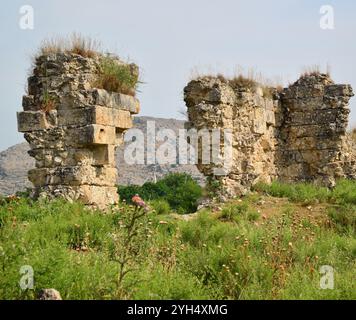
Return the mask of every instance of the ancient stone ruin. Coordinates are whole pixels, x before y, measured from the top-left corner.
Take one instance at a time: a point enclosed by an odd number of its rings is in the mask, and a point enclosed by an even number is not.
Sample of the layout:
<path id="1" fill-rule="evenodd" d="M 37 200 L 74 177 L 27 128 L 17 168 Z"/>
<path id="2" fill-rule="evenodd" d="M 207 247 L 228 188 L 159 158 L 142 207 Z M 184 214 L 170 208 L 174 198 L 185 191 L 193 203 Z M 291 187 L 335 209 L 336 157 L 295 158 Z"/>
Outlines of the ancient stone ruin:
<path id="1" fill-rule="evenodd" d="M 332 187 L 339 178 L 356 179 L 356 154 L 347 133 L 349 109 L 349 101 L 353 94 L 351 86 L 334 84 L 328 75 L 318 73 L 306 74 L 287 88 L 279 90 L 263 86 L 247 79 L 229 80 L 222 77 L 202 77 L 190 82 L 184 90 L 184 97 L 188 110 L 189 119 L 187 127 L 199 130 L 228 129 L 232 132 L 232 165 L 224 175 L 216 175 L 216 163 L 199 163 L 198 168 L 208 179 L 208 187 L 217 186 L 218 195 L 223 199 L 246 193 L 257 182 L 270 182 L 277 179 L 284 182 L 307 181 Z M 122 143 L 124 131 L 132 127 L 132 114 L 139 113 L 139 102 L 134 96 L 100 89 L 97 80 L 101 70 L 102 54 L 86 57 L 73 53 L 59 52 L 41 55 L 36 59 L 33 73 L 28 80 L 28 94 L 23 97 L 23 112 L 18 112 L 18 130 L 24 133 L 31 149 L 29 153 L 36 161 L 36 168 L 29 171 L 28 176 L 34 187 L 34 197 L 63 197 L 69 200 L 79 200 L 90 206 L 105 208 L 118 201 L 117 186 L 117 172 L 115 162 L 115 147 Z M 127 65 L 116 57 L 109 57 L 118 66 L 126 66 L 131 74 L 138 76 L 138 68 L 135 64 Z M 224 156 L 224 141 L 220 140 L 220 148 Z"/>
<path id="2" fill-rule="evenodd" d="M 214 163 L 208 164 L 199 163 L 198 168 L 210 181 L 210 186 L 218 186 L 220 198 L 225 198 L 243 194 L 258 182 L 269 182 L 278 179 L 284 182 L 293 182 L 298 181 L 313 182 L 332 187 L 339 178 L 356 179 L 356 156 L 351 146 L 351 141 L 348 137 L 347 130 L 349 110 L 349 101 L 353 94 L 351 86 L 334 84 L 327 74 L 313 73 L 302 77 L 292 85 L 282 90 L 273 89 L 247 81 L 236 82 L 219 77 L 202 77 L 190 82 L 184 89 L 184 97 L 188 110 L 188 128 L 203 129 L 230 129 L 232 133 L 232 168 L 223 176 L 213 174 Z M 220 148 L 224 154 L 223 142 Z"/>
<path id="3" fill-rule="evenodd" d="M 132 119 L 130 115 L 139 113 L 139 101 L 132 96 L 96 88 L 95 84 L 100 70 L 100 56 L 86 57 L 72 53 L 55 53 L 40 56 L 36 59 L 33 74 L 28 80 L 28 94 L 23 97 L 23 112 L 18 113 L 18 130 L 23 133 L 31 148 L 29 154 L 36 159 L 36 168 L 29 171 L 28 177 L 35 187 L 35 197 L 63 197 L 69 200 L 79 200 L 88 205 L 100 208 L 104 208 L 118 201 L 117 184 L 117 171 L 114 156 L 114 152 L 117 145 L 121 144 L 124 131 L 132 126 Z M 133 65 L 128 65 L 131 73 L 138 75 L 138 67 Z M 117 57 L 110 57 L 119 65 L 124 64 Z"/>

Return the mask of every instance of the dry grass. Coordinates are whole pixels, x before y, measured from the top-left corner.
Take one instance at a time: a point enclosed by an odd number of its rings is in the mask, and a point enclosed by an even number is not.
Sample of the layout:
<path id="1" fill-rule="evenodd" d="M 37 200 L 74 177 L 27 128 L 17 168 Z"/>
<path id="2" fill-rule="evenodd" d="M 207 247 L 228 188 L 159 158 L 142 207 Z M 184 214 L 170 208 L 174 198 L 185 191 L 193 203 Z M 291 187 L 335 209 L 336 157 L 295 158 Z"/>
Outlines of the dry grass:
<path id="1" fill-rule="evenodd" d="M 256 89 L 259 85 L 259 83 L 252 77 L 248 77 L 241 75 L 239 75 L 229 80 L 229 85 L 235 89 L 243 87 L 243 88 L 247 88 L 251 90 L 252 90 Z"/>
<path id="2" fill-rule="evenodd" d="M 240 89 L 244 88 L 254 92 L 257 88 L 261 88 L 265 97 L 271 98 L 273 95 L 273 91 L 277 90 L 279 92 L 283 90 L 280 79 L 273 81 L 264 77 L 261 73 L 257 72 L 254 68 L 250 68 L 246 71 L 241 67 L 239 66 L 235 68 L 234 74 L 231 78 L 223 74 L 210 71 L 205 73 L 198 70 L 197 66 L 191 71 L 190 80 L 205 78 L 210 79 L 219 79 L 220 81 L 229 85 L 234 89 Z"/>
<path id="3" fill-rule="evenodd" d="M 96 56 L 100 48 L 100 42 L 89 37 L 85 37 L 76 33 L 74 33 L 69 36 L 65 37 L 61 37 L 59 36 L 47 39 L 43 41 L 40 47 L 38 55 L 47 55 L 55 53 L 72 53 L 80 55 L 84 57 L 92 58 Z"/>
<path id="4" fill-rule="evenodd" d="M 324 74 L 328 76 L 330 76 L 331 72 L 331 68 L 329 64 L 328 66 L 327 64 L 325 72 L 323 72 L 321 67 L 319 66 L 321 65 L 310 65 L 312 66 L 307 66 L 303 67 L 301 75 L 301 77 L 305 77 L 310 76 Z"/>

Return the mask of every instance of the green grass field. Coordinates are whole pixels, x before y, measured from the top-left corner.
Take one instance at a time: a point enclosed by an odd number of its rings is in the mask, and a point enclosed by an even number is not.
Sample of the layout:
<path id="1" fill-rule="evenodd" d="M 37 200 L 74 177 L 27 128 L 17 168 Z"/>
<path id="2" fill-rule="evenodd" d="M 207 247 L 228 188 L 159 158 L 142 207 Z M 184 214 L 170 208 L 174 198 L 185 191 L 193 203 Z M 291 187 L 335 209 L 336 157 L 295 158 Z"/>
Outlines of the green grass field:
<path id="1" fill-rule="evenodd" d="M 356 299 L 356 182 L 341 181 L 333 191 L 308 185 L 286 185 L 275 183 L 270 186 L 259 184 L 251 194 L 243 198 L 234 200 L 212 211 L 203 210 L 186 220 L 184 216 L 172 213 L 159 214 L 152 211 L 135 220 L 132 216 L 141 212 L 128 205 L 122 205 L 113 209 L 110 213 L 93 212 L 76 203 L 72 204 L 61 201 L 45 202 L 34 202 L 25 198 L 2 201 L 0 207 L 0 299 L 35 299 L 39 290 L 45 288 L 56 288 L 61 294 L 63 299 Z M 21 290 L 19 283 L 21 278 L 20 269 L 24 265 L 30 265 L 34 271 L 34 289 Z M 334 268 L 334 289 L 320 289 L 320 283 L 323 275 L 319 271 L 324 264 Z"/>

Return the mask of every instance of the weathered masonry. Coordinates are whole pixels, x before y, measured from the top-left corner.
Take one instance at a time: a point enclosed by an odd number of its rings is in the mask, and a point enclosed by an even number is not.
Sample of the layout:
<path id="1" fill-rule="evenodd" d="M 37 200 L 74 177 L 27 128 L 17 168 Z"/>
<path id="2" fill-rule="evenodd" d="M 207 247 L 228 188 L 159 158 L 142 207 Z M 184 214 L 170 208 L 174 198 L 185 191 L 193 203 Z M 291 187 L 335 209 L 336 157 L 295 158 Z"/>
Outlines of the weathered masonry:
<path id="1" fill-rule="evenodd" d="M 328 75 L 316 73 L 302 76 L 297 82 L 281 91 L 271 88 L 265 88 L 257 84 L 253 87 L 242 84 L 234 85 L 221 77 L 204 77 L 191 81 L 183 91 L 189 118 L 188 127 L 198 129 L 232 129 L 232 169 L 224 176 L 214 176 L 213 170 L 214 164 L 199 164 L 198 169 L 212 181 L 219 182 L 222 198 L 245 193 L 252 186 L 260 181 L 268 183 L 277 179 L 284 182 L 307 181 L 332 186 L 338 178 L 356 179 L 356 156 L 347 132 L 349 109 L 349 101 L 353 94 L 351 86 L 334 84 Z"/>
<path id="2" fill-rule="evenodd" d="M 117 171 L 114 157 L 116 145 L 121 145 L 124 131 L 132 127 L 132 120 L 131 115 L 139 113 L 139 103 L 137 99 L 131 96 L 106 91 L 102 89 L 95 89 L 94 85 L 99 66 L 98 58 L 86 58 L 76 54 L 68 53 L 57 53 L 37 57 L 32 76 L 28 80 L 28 94 L 23 97 L 23 111 L 18 113 L 18 130 L 23 133 L 31 148 L 29 154 L 36 159 L 36 168 L 29 171 L 28 176 L 35 188 L 35 196 L 56 197 L 63 197 L 69 200 L 79 200 L 88 205 L 103 208 L 118 201 L 117 187 Z M 138 68 L 134 65 L 130 65 L 132 72 L 138 72 Z M 113 58 L 119 64 L 123 63 L 119 59 Z"/>

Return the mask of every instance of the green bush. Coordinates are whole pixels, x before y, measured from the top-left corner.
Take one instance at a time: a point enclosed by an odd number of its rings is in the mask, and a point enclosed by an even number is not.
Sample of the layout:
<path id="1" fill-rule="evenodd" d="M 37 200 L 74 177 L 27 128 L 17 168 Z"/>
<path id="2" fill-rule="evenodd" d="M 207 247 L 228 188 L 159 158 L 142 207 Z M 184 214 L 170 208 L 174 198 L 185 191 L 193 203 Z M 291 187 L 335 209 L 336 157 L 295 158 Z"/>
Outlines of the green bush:
<path id="1" fill-rule="evenodd" d="M 121 201 L 124 201 L 129 204 L 132 204 L 132 200 L 131 202 L 132 197 L 136 194 L 139 194 L 146 199 L 145 195 L 142 195 L 142 189 L 140 186 L 134 185 L 131 185 L 127 186 L 120 186 L 118 187 L 118 191 L 120 198 Z"/>
<path id="2" fill-rule="evenodd" d="M 131 203 L 132 196 L 137 193 L 146 201 L 158 200 L 159 199 L 166 200 L 172 209 L 179 213 L 192 213 L 196 211 L 198 199 L 202 196 L 202 189 L 194 179 L 190 175 L 183 173 L 173 173 L 166 176 L 161 180 L 156 183 L 147 182 L 141 186 L 119 186 L 118 191 L 121 199 L 126 201 L 127 203 Z"/>
<path id="3" fill-rule="evenodd" d="M 151 207 L 153 208 L 158 215 L 169 214 L 171 209 L 169 203 L 165 200 L 161 199 L 157 199 L 150 202 Z"/>

